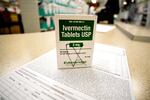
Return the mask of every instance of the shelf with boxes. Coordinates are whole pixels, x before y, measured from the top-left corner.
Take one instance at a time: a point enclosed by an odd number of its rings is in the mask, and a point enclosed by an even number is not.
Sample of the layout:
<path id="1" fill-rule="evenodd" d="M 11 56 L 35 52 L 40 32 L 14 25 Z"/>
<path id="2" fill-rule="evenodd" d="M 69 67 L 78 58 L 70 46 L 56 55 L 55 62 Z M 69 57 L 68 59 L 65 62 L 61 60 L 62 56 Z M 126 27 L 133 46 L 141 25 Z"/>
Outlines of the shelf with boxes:
<path id="1" fill-rule="evenodd" d="M 16 0 L 10 1 L 12 0 L 1 0 L 0 3 L 0 34 L 7 34 L 20 33 L 24 33 L 22 22 L 20 11 L 19 5 L 17 1 Z"/>
<path id="2" fill-rule="evenodd" d="M 54 15 L 57 14 L 84 14 L 86 13 L 87 15 L 88 10 L 88 6 L 84 1 L 78 0 L 38 0 L 38 6 L 39 12 L 38 10 L 39 14 L 40 24 L 41 31 L 55 30 L 53 29 L 55 29 L 54 20 Z"/>

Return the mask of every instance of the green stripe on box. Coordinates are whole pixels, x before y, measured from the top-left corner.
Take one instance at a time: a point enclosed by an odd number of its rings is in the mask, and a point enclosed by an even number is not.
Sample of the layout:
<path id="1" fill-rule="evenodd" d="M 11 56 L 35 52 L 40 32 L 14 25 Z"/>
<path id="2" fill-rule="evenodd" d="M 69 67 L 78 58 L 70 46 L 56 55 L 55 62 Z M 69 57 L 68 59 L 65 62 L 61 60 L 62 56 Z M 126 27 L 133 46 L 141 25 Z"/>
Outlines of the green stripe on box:
<path id="1" fill-rule="evenodd" d="M 94 20 L 59 20 L 59 37 L 60 41 L 71 41 L 86 40 L 92 40 L 93 38 L 93 32 L 94 24 Z"/>
<path id="2" fill-rule="evenodd" d="M 83 47 L 83 43 L 69 43 L 69 47 Z"/>

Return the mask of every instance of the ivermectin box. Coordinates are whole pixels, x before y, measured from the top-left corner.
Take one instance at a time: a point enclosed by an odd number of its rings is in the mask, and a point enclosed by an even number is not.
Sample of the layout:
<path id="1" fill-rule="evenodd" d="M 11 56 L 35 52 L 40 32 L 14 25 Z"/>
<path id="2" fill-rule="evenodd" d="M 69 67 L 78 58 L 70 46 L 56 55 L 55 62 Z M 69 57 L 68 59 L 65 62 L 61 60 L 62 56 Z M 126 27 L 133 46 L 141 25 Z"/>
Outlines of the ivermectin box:
<path id="1" fill-rule="evenodd" d="M 86 67 L 90 67 L 92 62 L 93 53 L 94 41 L 95 32 L 97 17 L 93 15 L 70 15 L 64 14 L 66 15 L 56 15 L 55 18 L 56 39 L 57 60 L 58 69 L 59 68 L 73 68 Z"/>

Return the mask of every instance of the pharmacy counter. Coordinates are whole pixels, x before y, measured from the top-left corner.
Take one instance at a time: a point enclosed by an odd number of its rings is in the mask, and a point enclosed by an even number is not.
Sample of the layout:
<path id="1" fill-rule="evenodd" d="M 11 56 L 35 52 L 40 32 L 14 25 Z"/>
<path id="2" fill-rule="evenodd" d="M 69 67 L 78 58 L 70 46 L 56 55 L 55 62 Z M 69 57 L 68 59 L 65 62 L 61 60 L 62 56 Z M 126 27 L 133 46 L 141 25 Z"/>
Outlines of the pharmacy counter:
<path id="1" fill-rule="evenodd" d="M 121 72 L 114 69 L 113 70 L 114 67 L 111 69 L 109 65 L 115 63 L 107 63 L 107 59 L 102 59 L 104 60 L 101 60 L 103 64 L 106 64 L 106 69 L 104 68 L 100 68 L 96 67 L 92 69 L 92 70 L 88 68 L 83 70 L 84 69 L 76 69 L 72 71 L 66 70 L 56 70 L 53 72 L 51 71 L 51 67 L 41 66 L 34 66 L 34 64 L 38 62 L 36 62 L 32 63 L 33 66 L 24 65 L 29 68 L 47 76 L 70 87 L 75 89 L 88 95 L 96 98 L 100 98 L 104 97 L 104 100 L 112 100 L 116 97 L 119 97 L 118 98 L 114 100 L 124 100 L 128 100 L 132 99 L 132 95 L 130 89 L 130 78 L 131 77 L 125 76 L 130 74 L 125 74 L 115 73 L 117 72 Z M 18 67 L 23 65 L 43 55 L 44 58 L 39 58 L 41 59 L 45 59 L 45 55 L 51 58 L 44 61 L 50 63 L 52 58 L 55 47 L 55 32 L 53 31 L 50 32 L 36 33 L 29 34 L 5 35 L 1 35 L 0 38 L 0 75 L 3 75 Z M 148 71 L 150 62 L 149 61 L 149 54 L 150 46 L 148 43 L 132 41 L 125 36 L 119 31 L 116 28 L 108 32 L 97 32 L 96 37 L 96 43 L 100 43 L 112 45 L 123 48 L 125 48 L 127 52 L 127 56 L 129 63 L 132 79 L 134 85 L 134 93 L 136 97 L 136 100 L 144 100 L 149 97 L 149 88 L 148 90 L 149 84 L 149 76 Z M 76 78 L 80 75 L 81 71 L 83 75 L 81 78 Z M 86 82 L 90 84 L 85 85 L 82 83 L 86 83 Z M 75 77 L 71 81 L 70 77 Z M 110 94 L 110 93 L 113 89 L 114 93 Z M 81 81 L 84 77 L 85 81 Z M 101 66 L 97 64 L 96 64 L 96 66 Z M 140 52 L 143 50 L 145 52 Z M 74 81 L 77 79 L 79 81 Z M 86 78 L 86 77 L 90 77 L 91 78 Z M 50 64 L 54 64 L 56 63 L 52 63 Z M 43 71 L 39 70 L 43 69 Z M 95 83 L 99 82 L 99 84 Z M 111 60 L 112 58 L 108 59 Z M 129 99 L 125 99 L 128 98 L 129 96 Z M 53 50 L 52 52 L 50 51 Z M 110 70 L 105 70 L 108 69 Z M 70 80 L 67 79 L 69 78 Z M 107 80 L 102 80 L 105 79 Z M 126 94 L 121 94 L 124 93 Z M 109 98 L 111 97 L 112 99 Z"/>

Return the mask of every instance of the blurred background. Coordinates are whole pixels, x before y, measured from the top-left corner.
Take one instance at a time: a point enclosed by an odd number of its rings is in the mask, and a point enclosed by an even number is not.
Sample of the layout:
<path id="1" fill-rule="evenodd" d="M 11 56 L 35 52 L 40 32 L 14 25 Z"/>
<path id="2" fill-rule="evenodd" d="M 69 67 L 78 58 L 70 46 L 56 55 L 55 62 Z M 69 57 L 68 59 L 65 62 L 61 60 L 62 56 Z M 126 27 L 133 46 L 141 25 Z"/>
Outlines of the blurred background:
<path id="1" fill-rule="evenodd" d="M 54 16 L 57 14 L 78 14 L 95 15 L 99 18 L 97 20 L 95 42 L 120 47 L 126 49 L 128 61 L 132 79 L 133 84 L 133 88 L 136 100 L 150 100 L 150 39 L 150 0 L 0 0 L 0 68 L 0 73 L 4 72 L 9 69 L 9 70 L 22 65 L 40 56 L 46 52 L 55 48 L 55 28 L 57 27 L 54 23 Z"/>
<path id="2" fill-rule="evenodd" d="M 96 15 L 98 16 L 97 23 L 104 24 L 113 24 L 117 21 L 125 23 L 142 27 L 146 27 L 145 28 L 150 26 L 150 0 L 0 0 L 0 34 L 7 34 L 22 33 L 41 32 L 46 31 L 50 31 L 55 29 L 54 18 L 55 14 L 89 14 Z"/>

